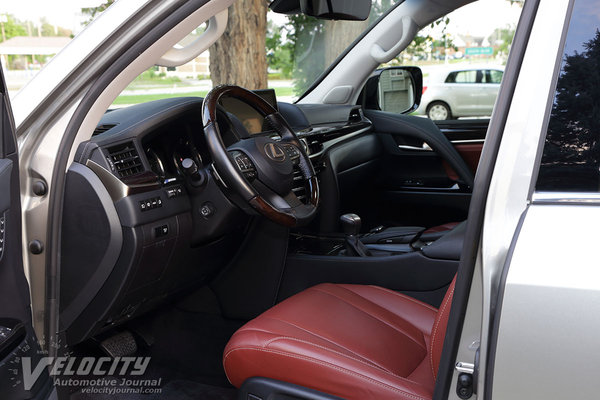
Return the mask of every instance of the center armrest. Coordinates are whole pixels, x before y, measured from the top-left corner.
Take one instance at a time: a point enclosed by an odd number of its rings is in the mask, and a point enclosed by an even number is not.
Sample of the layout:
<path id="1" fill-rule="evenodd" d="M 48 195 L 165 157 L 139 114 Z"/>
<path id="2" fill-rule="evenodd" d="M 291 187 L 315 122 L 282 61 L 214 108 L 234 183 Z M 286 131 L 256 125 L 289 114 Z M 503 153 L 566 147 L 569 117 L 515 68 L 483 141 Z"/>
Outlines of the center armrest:
<path id="1" fill-rule="evenodd" d="M 466 228 L 466 221 L 464 221 L 451 230 L 439 239 L 422 248 L 422 251 L 424 255 L 430 258 L 450 260 L 460 260 Z"/>

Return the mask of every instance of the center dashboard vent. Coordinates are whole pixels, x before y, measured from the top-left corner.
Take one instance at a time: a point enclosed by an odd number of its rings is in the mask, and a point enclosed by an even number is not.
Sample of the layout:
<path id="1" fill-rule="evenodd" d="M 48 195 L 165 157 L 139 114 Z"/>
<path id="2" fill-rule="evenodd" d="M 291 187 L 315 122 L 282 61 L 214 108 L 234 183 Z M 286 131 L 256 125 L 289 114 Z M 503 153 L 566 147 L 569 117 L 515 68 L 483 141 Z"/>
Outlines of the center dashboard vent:
<path id="1" fill-rule="evenodd" d="M 113 146 L 107 149 L 108 154 L 107 159 L 112 170 L 121 178 L 126 178 L 140 173 L 144 171 L 143 165 L 136 148 L 133 142 L 128 142 L 120 145 Z"/>

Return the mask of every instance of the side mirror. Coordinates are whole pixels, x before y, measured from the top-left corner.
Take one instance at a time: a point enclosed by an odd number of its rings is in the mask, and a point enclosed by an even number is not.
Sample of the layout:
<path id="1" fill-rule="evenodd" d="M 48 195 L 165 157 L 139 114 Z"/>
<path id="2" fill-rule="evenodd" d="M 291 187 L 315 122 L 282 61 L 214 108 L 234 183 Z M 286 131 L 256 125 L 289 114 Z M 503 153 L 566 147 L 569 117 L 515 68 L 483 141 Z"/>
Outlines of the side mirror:
<path id="1" fill-rule="evenodd" d="M 361 95 L 361 100 L 362 104 L 365 109 L 373 109 L 401 114 L 415 111 L 418 107 L 421 100 L 423 85 L 423 77 L 420 68 L 416 67 L 393 67 L 377 70 L 367 81 Z"/>

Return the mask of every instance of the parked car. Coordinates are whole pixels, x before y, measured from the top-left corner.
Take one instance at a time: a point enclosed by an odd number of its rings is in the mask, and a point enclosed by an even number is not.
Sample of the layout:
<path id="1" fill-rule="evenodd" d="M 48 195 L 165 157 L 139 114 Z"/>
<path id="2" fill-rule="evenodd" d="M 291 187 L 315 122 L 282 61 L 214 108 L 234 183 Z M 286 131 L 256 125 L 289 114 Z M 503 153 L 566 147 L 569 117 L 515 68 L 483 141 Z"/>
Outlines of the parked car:
<path id="1" fill-rule="evenodd" d="M 271 90 L 255 92 L 233 85 L 216 86 L 205 98 L 185 97 L 154 101 L 107 112 L 109 105 L 134 78 L 154 64 L 177 65 L 195 57 L 222 36 L 231 0 L 116 1 L 18 93 L 11 105 L 3 77 L 0 81 L 0 388 L 2 400 L 158 399 L 323 400 L 561 399 L 598 397 L 600 278 L 597 247 L 600 218 L 599 126 L 600 19 L 596 0 L 526 0 L 489 128 L 457 122 L 440 128 L 430 120 L 408 114 L 417 108 L 422 89 L 422 72 L 416 67 L 377 68 L 395 58 L 413 39 L 418 29 L 465 5 L 466 0 L 409 0 L 396 2 L 339 57 L 294 104 L 276 101 Z M 340 0 L 279 0 L 270 5 L 276 12 L 305 12 L 315 17 L 364 20 L 371 2 Z M 208 27 L 191 47 L 172 47 L 208 19 Z M 314 49 L 327 48 L 315 38 Z"/>
<path id="2" fill-rule="evenodd" d="M 471 117 L 490 116 L 497 96 L 504 71 L 502 66 L 469 66 L 465 67 L 456 67 L 433 72 L 425 82 L 420 107 L 415 111 L 419 115 L 426 115 L 433 120 L 447 120 L 462 117 Z"/>

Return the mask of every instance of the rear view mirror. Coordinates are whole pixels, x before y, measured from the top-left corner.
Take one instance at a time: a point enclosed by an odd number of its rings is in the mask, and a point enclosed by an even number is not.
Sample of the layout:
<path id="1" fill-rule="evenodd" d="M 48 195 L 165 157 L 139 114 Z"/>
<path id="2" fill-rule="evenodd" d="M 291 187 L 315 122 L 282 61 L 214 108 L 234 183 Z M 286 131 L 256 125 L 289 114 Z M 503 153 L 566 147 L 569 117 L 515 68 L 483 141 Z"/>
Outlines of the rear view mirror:
<path id="1" fill-rule="evenodd" d="M 392 67 L 379 70 L 368 80 L 364 88 L 361 96 L 363 105 L 366 109 L 375 109 L 399 114 L 404 113 L 409 113 L 417 109 L 421 100 L 423 80 L 420 68 L 416 67 Z"/>
<path id="2" fill-rule="evenodd" d="M 347 20 L 358 20 L 363 21 L 367 19 L 369 15 L 371 7 L 371 0 L 300 0 L 301 12 L 307 15 L 322 19 Z"/>
<path id="3" fill-rule="evenodd" d="M 275 0 L 269 6 L 273 11 L 278 13 L 293 14 L 300 13 L 322 19 L 363 21 L 367 19 L 370 13 L 371 7 L 371 0 Z"/>

